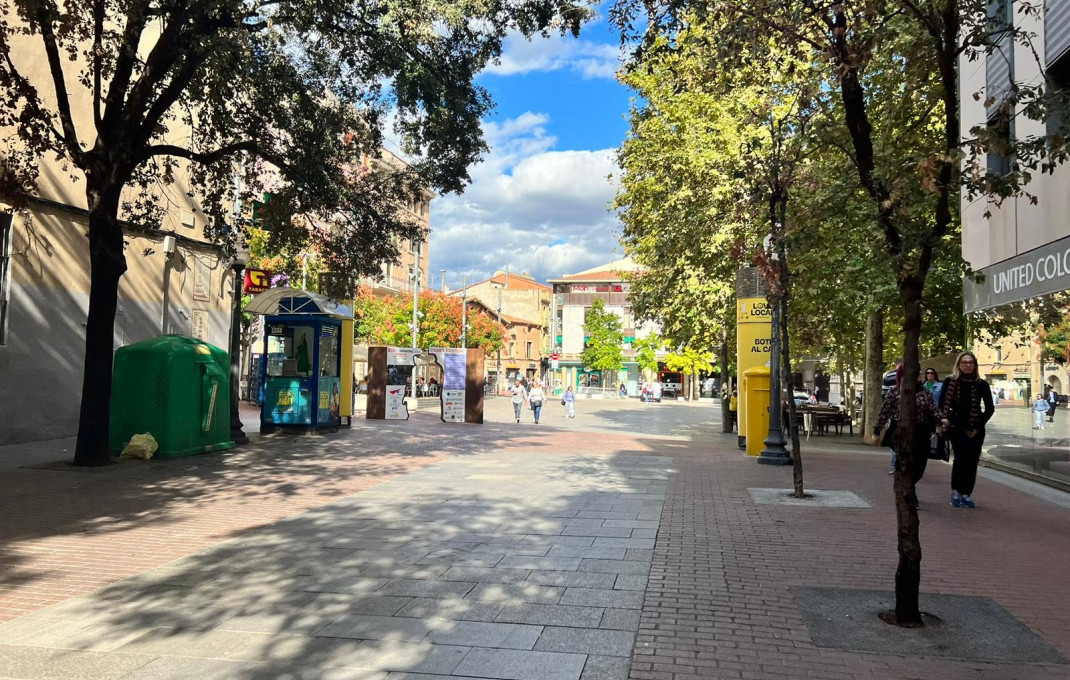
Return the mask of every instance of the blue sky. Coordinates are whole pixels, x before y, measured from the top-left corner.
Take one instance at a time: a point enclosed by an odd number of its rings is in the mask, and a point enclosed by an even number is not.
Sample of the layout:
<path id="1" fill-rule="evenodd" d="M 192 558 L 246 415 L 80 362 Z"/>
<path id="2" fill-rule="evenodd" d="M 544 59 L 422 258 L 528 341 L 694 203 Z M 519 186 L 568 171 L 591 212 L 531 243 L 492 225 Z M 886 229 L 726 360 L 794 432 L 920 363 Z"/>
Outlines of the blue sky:
<path id="1" fill-rule="evenodd" d="M 482 123 L 490 150 L 481 163 L 469 168 L 473 181 L 464 194 L 437 197 L 431 204 L 431 276 L 435 287 L 441 286 L 441 270 L 445 269 L 448 287 L 460 288 L 462 273 L 473 283 L 507 267 L 512 271 L 528 271 L 540 281 L 593 267 L 623 256 L 617 241 L 619 226 L 608 206 L 614 197 L 615 152 L 626 136 L 630 91 L 616 82 L 615 73 L 620 64 L 619 38 L 603 18 L 585 27 L 579 39 L 558 36 L 528 40 L 518 36 L 507 39 L 501 61 L 480 75 L 478 82 L 489 91 L 498 106 Z"/>

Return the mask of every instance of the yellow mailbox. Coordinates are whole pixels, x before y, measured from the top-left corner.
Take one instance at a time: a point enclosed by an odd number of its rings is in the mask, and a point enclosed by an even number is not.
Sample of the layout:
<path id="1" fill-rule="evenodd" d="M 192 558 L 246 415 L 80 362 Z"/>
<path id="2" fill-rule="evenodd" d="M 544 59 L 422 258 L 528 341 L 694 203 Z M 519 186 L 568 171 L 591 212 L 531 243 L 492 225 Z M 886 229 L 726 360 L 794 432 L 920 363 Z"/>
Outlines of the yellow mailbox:
<path id="1" fill-rule="evenodd" d="M 746 451 L 749 456 L 759 456 L 768 433 L 770 416 L 769 410 L 770 400 L 770 368 L 765 366 L 758 366 L 746 370 L 743 374 L 743 390 L 746 395 L 744 403 L 747 412 L 745 421 Z"/>

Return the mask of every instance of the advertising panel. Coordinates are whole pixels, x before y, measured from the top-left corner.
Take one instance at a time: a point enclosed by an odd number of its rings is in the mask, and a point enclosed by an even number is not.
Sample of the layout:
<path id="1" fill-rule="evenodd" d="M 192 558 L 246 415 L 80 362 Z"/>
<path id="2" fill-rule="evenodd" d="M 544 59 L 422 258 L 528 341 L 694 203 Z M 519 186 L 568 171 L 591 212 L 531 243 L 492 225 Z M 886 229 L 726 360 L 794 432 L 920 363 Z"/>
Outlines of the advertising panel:
<path id="1" fill-rule="evenodd" d="M 737 298 L 737 375 L 742 377 L 748 369 L 760 366 L 769 366 L 771 354 L 771 325 L 772 305 L 765 297 Z M 738 396 L 738 431 L 741 436 L 746 430 L 746 393 L 740 389 Z"/>

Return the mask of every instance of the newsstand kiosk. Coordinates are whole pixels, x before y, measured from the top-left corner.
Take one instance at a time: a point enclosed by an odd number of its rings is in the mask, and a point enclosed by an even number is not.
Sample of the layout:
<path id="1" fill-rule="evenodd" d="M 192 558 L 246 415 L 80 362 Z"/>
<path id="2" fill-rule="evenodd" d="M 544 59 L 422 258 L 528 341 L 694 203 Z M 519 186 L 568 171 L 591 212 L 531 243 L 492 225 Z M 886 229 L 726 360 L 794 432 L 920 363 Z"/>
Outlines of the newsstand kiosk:
<path id="1" fill-rule="evenodd" d="M 319 294 L 285 287 L 271 289 L 254 297 L 246 307 L 247 312 L 264 315 L 263 373 L 262 378 L 264 399 L 261 410 L 261 432 L 270 433 L 279 429 L 312 431 L 338 429 L 345 406 L 342 400 L 352 401 L 352 386 L 342 383 L 343 367 L 352 366 L 352 337 L 346 343 L 343 331 L 343 322 L 352 323 L 353 314 L 350 309 Z"/>

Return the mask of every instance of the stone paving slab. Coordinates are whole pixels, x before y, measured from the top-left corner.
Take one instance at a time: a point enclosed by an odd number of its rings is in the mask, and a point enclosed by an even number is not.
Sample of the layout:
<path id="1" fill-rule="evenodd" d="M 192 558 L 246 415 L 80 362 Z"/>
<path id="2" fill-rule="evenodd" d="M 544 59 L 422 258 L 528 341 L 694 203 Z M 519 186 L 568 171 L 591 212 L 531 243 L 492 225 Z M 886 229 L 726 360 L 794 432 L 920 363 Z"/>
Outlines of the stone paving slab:
<path id="1" fill-rule="evenodd" d="M 511 451 L 452 459 L 394 479 L 375 489 L 241 535 L 86 596 L 0 626 L 0 662 L 7 648 L 18 677 L 45 677 L 83 653 L 86 669 L 114 658 L 131 678 L 368 678 L 374 680 L 420 675 L 520 680 L 619 679 L 621 667 L 609 659 L 623 657 L 638 625 L 639 576 L 649 571 L 649 560 L 624 560 L 632 550 L 649 550 L 650 540 L 630 538 L 649 527 L 603 527 L 606 518 L 553 518 L 555 509 L 572 516 L 599 507 L 621 522 L 622 506 L 631 522 L 652 494 L 646 479 L 629 480 L 629 461 L 620 466 L 592 456 L 514 455 Z M 507 467 L 511 473 L 490 486 L 472 469 Z M 668 460 L 652 458 L 644 464 L 668 469 Z M 601 539 L 627 541 L 619 546 L 596 546 Z"/>
<path id="2" fill-rule="evenodd" d="M 586 660 L 586 655 L 544 652 L 476 649 L 470 652 L 456 670 L 457 674 L 462 675 L 466 674 L 486 678 L 499 678 L 503 680 L 579 680 Z"/>

